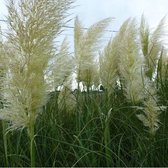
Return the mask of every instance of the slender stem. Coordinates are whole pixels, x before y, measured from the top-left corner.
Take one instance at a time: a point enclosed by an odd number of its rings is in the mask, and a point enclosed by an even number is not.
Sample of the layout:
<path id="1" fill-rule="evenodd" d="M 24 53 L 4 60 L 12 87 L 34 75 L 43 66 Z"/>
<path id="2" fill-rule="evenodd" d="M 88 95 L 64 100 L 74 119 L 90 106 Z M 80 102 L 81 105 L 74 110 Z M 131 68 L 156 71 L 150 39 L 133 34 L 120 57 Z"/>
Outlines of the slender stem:
<path id="1" fill-rule="evenodd" d="M 34 126 L 33 124 L 31 131 L 30 144 L 30 149 L 31 163 L 31 167 L 35 167 L 35 149 L 34 136 Z"/>
<path id="2" fill-rule="evenodd" d="M 2 121 L 3 137 L 4 149 L 5 156 L 6 166 L 7 168 L 9 164 L 8 160 L 8 156 L 7 143 L 7 136 L 5 132 L 6 126 L 6 125 L 5 121 Z"/>
<path id="3" fill-rule="evenodd" d="M 33 118 L 28 129 L 28 132 L 30 140 L 30 155 L 31 163 L 31 167 L 35 167 L 35 149 L 34 134 L 34 129 L 35 123 L 34 125 L 34 120 Z"/>
<path id="4" fill-rule="evenodd" d="M 107 121 L 108 119 L 105 121 L 104 139 L 105 148 L 106 162 L 107 166 L 109 167 L 113 166 L 113 163 L 111 151 L 109 150 L 110 148 L 110 134 L 109 125 L 109 121 Z"/>
<path id="5" fill-rule="evenodd" d="M 80 111 L 79 107 L 80 107 L 79 103 L 79 99 L 80 89 L 79 81 L 78 82 L 77 96 L 77 127 L 79 128 L 77 128 L 79 132 L 81 126 L 80 125 Z"/>

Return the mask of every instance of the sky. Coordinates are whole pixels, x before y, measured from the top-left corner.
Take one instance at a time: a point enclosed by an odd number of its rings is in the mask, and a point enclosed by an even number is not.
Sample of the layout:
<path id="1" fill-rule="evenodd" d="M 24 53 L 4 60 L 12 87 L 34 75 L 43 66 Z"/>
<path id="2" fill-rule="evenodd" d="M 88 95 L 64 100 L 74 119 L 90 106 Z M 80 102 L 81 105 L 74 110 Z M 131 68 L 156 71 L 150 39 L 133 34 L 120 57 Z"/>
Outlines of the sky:
<path id="1" fill-rule="evenodd" d="M 166 0 L 77 0 L 76 2 L 79 6 L 75 9 L 75 13 L 79 16 L 86 25 L 89 25 L 101 19 L 108 17 L 115 17 L 115 23 L 112 27 L 116 28 L 121 25 L 123 21 L 130 17 L 133 17 L 140 18 L 142 14 L 144 14 L 151 25 L 155 26 L 160 19 L 165 16 L 168 12 L 168 1 Z"/>
<path id="2" fill-rule="evenodd" d="M 151 28 L 155 27 L 164 16 L 168 14 L 168 0 L 76 0 L 76 1 L 74 5 L 75 7 L 69 12 L 72 13 L 71 17 L 74 18 L 76 16 L 78 16 L 84 27 L 88 27 L 104 18 L 110 17 L 114 18 L 112 22 L 108 28 L 108 30 L 112 30 L 117 31 L 123 22 L 127 19 L 131 17 L 135 17 L 140 23 L 140 18 L 143 13 L 145 16 Z M 5 7 L 5 0 L 0 0 L 0 19 L 5 19 L 4 15 L 6 15 L 7 11 Z M 66 36 L 72 41 L 73 34 L 73 30 L 69 29 L 67 29 L 63 34 L 62 36 Z M 107 41 L 112 37 L 114 36 L 114 33 L 106 31 L 104 38 L 105 41 Z M 1 22 L 0 23 L 2 29 L 6 29 L 5 24 Z M 68 24 L 73 27 L 74 22 L 73 18 L 72 21 Z"/>

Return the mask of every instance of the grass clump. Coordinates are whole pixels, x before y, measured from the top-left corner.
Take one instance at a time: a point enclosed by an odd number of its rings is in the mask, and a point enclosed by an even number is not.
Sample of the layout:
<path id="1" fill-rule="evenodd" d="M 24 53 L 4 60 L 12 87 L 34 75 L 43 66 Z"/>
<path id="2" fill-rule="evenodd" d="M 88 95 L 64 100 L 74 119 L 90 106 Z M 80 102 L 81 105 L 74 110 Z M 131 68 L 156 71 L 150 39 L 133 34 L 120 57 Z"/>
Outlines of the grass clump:
<path id="1" fill-rule="evenodd" d="M 67 10 L 71 8 L 72 0 L 9 0 L 7 5 L 8 9 L 7 24 L 9 30 L 4 41 L 0 41 L 0 116 L 1 120 L 0 127 L 0 134 L 2 135 L 0 141 L 0 160 L 1 166 L 33 166 L 45 167 L 49 166 L 78 167 L 87 166 L 102 167 L 106 166 L 110 167 L 145 166 L 166 166 L 168 158 L 167 147 L 168 128 L 167 103 L 168 94 L 167 83 L 167 50 L 162 40 L 163 38 L 165 17 L 163 18 L 155 30 L 151 31 L 143 16 L 139 26 L 136 20 L 131 18 L 125 21 L 113 39 L 100 51 L 101 43 L 101 38 L 111 19 L 108 18 L 94 24 L 86 31 L 77 17 L 75 18 L 74 33 L 74 53 L 70 53 L 68 41 L 64 39 L 61 45 L 57 48 L 54 41 L 59 35 L 68 15 Z M 74 75 L 78 86 L 76 90 L 72 90 L 72 86 L 74 81 Z M 101 84 L 101 89 L 93 89 L 93 83 L 96 87 Z M 80 83 L 83 83 L 84 91 L 80 89 Z"/>

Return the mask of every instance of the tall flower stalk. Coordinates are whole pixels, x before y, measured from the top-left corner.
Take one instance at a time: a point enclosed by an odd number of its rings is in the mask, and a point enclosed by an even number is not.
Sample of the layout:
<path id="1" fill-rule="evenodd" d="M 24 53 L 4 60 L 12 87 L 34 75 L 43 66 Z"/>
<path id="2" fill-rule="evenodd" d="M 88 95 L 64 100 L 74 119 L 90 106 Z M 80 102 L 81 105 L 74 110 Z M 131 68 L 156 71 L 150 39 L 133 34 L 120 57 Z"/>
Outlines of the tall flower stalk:
<path id="1" fill-rule="evenodd" d="M 102 53 L 100 53 L 100 57 L 99 61 L 100 67 L 100 78 L 101 82 L 103 85 L 107 90 L 110 95 L 113 91 L 116 84 L 116 83 L 118 76 L 118 46 L 119 48 L 117 37 L 114 37 L 114 39 L 109 41 L 108 45 L 107 45 Z"/>
<path id="2" fill-rule="evenodd" d="M 6 62 L 7 60 L 5 58 L 5 51 L 2 37 L 1 26 L 0 28 L 0 109 L 1 111 L 4 107 L 4 82 L 6 75 Z M 4 151 L 5 157 L 6 165 L 7 167 L 9 163 L 8 160 L 8 153 L 7 140 L 7 136 L 6 132 L 7 124 L 5 121 L 2 121 L 2 127 L 3 137 Z"/>
<path id="3" fill-rule="evenodd" d="M 96 66 L 96 55 L 100 45 L 101 38 L 105 29 L 108 25 L 111 19 L 109 18 L 105 19 L 94 24 L 85 32 L 83 29 L 81 24 L 78 18 L 77 17 L 75 21 L 74 36 L 74 43 L 75 57 L 76 63 L 77 69 L 76 67 L 77 79 L 77 83 L 82 82 L 87 86 L 87 90 L 89 90 L 89 88 L 94 81 L 96 81 L 96 79 L 94 76 L 98 74 L 96 71 L 97 67 Z"/>
<path id="4" fill-rule="evenodd" d="M 8 60 L 8 74 L 7 79 L 5 82 L 6 86 L 5 91 L 5 98 L 7 101 L 6 108 L 4 108 L 0 114 L 1 119 L 5 120 L 10 121 L 11 124 L 10 129 L 14 129 L 27 128 L 27 132 L 30 139 L 30 148 L 31 166 L 34 167 L 35 165 L 35 144 L 34 140 L 35 134 L 35 124 L 38 114 L 41 110 L 41 107 L 46 103 L 47 93 L 47 84 L 45 80 L 46 74 L 47 69 L 50 61 L 54 55 L 55 50 L 54 47 L 54 40 L 60 32 L 62 26 L 65 22 L 64 20 L 67 15 L 66 11 L 70 8 L 72 1 L 70 0 L 21 0 L 13 1 L 15 0 L 10 0 L 7 6 L 8 10 L 7 24 L 9 29 L 9 32 L 7 36 L 8 44 L 8 52 L 6 52 Z"/>
<path id="5" fill-rule="evenodd" d="M 119 72 L 120 76 L 123 86 L 125 95 L 128 100 L 134 103 L 136 103 L 142 100 L 143 98 L 143 83 L 142 78 L 143 74 L 142 73 L 142 69 L 143 63 L 139 53 L 138 37 L 137 35 L 138 31 L 135 19 L 128 19 L 123 25 L 120 30 L 120 36 L 123 38 L 120 38 L 119 55 L 120 55 L 119 60 Z"/>
<path id="6" fill-rule="evenodd" d="M 73 71 L 74 69 L 74 59 L 70 53 L 69 50 L 69 45 L 67 39 L 65 38 L 62 43 L 60 47 L 60 49 L 58 53 L 56 54 L 55 59 L 54 61 L 53 59 L 53 66 L 52 70 L 51 79 L 53 79 L 53 84 L 57 89 L 57 87 L 65 84 L 69 81 L 71 80 Z"/>
<path id="7" fill-rule="evenodd" d="M 159 108 L 157 104 L 157 99 L 153 92 L 152 95 L 148 95 L 148 97 L 146 101 L 145 103 L 144 101 L 144 106 L 143 113 L 141 114 L 137 114 L 138 119 L 141 121 L 142 121 L 143 125 L 147 128 L 150 135 L 153 136 L 154 136 L 156 132 L 159 128 L 160 120 L 159 121 L 159 116 L 161 112 L 161 108 Z"/>
<path id="8" fill-rule="evenodd" d="M 162 49 L 163 45 L 163 40 L 165 21 L 165 17 L 162 19 L 156 28 L 153 32 L 151 32 L 147 23 L 144 16 L 142 16 L 141 21 L 140 28 L 140 32 L 141 48 L 145 61 L 144 60 L 145 66 L 145 73 L 147 77 L 148 77 L 151 81 L 156 72 L 157 64 L 159 59 L 160 53 Z"/>

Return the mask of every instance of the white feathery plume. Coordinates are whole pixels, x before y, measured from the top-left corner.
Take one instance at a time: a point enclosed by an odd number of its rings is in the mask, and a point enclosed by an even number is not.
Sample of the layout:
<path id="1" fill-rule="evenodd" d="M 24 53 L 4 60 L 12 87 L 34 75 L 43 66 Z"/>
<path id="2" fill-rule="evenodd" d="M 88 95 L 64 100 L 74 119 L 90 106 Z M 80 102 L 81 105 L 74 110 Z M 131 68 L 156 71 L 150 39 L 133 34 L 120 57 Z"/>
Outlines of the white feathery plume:
<path id="1" fill-rule="evenodd" d="M 149 27 L 146 21 L 145 20 L 144 16 L 142 16 L 141 19 L 140 31 L 141 47 L 143 55 L 145 59 L 145 72 L 146 76 L 152 79 L 157 67 L 157 63 L 163 46 L 163 39 L 164 31 L 165 21 L 165 17 L 161 20 L 156 29 L 152 32 L 149 29 Z"/>
<path id="2" fill-rule="evenodd" d="M 75 35 L 74 40 L 75 56 L 77 68 L 76 73 L 77 71 L 77 81 L 86 83 L 87 86 L 90 86 L 93 82 L 94 72 L 95 66 L 94 68 L 96 58 L 95 57 L 97 53 L 98 49 L 99 51 L 101 37 L 105 29 L 108 25 L 111 19 L 109 18 L 103 20 L 93 25 L 85 32 L 82 29 L 81 23 L 79 21 L 77 17 L 75 21 L 75 26 L 74 33 Z"/>
<path id="3" fill-rule="evenodd" d="M 144 96 L 143 89 L 143 74 L 141 70 L 143 65 L 142 63 L 143 63 L 139 53 L 139 48 L 137 36 L 137 30 L 136 21 L 133 19 L 128 19 L 123 25 L 120 30 L 119 35 L 121 37 L 119 43 L 119 73 L 122 83 L 125 93 L 126 98 L 134 103 L 136 103 L 142 100 L 143 100 Z"/>
<path id="4" fill-rule="evenodd" d="M 146 102 L 144 102 L 144 104 L 145 106 L 142 114 L 137 114 L 138 119 L 144 124 L 144 126 L 148 128 L 148 132 L 152 135 L 155 135 L 156 132 L 159 128 L 160 121 L 159 118 L 160 113 L 160 109 L 157 105 L 155 98 L 151 96 L 150 95 Z"/>
<path id="5" fill-rule="evenodd" d="M 55 37 L 60 33 L 61 27 L 64 23 L 64 19 L 67 15 L 66 10 L 70 8 L 71 0 L 19 0 L 15 1 L 13 0 L 9 0 L 8 7 L 7 5 L 8 10 L 7 25 L 8 23 L 9 32 L 7 37 L 8 43 L 8 49 L 5 54 L 8 58 L 8 77 L 5 82 L 6 86 L 5 91 L 5 97 L 8 103 L 6 108 L 0 114 L 0 118 L 11 122 L 11 128 L 15 129 L 27 127 L 29 132 L 35 122 L 36 118 L 41 107 L 46 103 L 47 93 L 47 84 L 45 80 L 45 74 L 49 64 L 50 60 L 55 56 L 54 41 Z"/>
<path id="6" fill-rule="evenodd" d="M 57 55 L 56 53 L 55 59 L 53 65 L 52 73 L 52 77 L 54 80 L 54 87 L 58 87 L 58 86 L 62 85 L 71 78 L 72 73 L 74 68 L 74 59 L 70 53 L 69 54 L 68 48 L 69 50 L 69 45 L 67 39 L 65 38 L 62 43 L 60 49 L 59 53 Z"/>
<path id="7" fill-rule="evenodd" d="M 108 92 L 112 93 L 114 88 L 116 84 L 116 82 L 118 78 L 118 51 L 119 45 L 117 37 L 119 36 L 117 36 L 111 41 L 109 41 L 108 45 L 107 45 L 102 53 L 100 53 L 99 63 L 100 65 L 100 76 L 101 82 L 106 89 L 107 87 Z"/>

